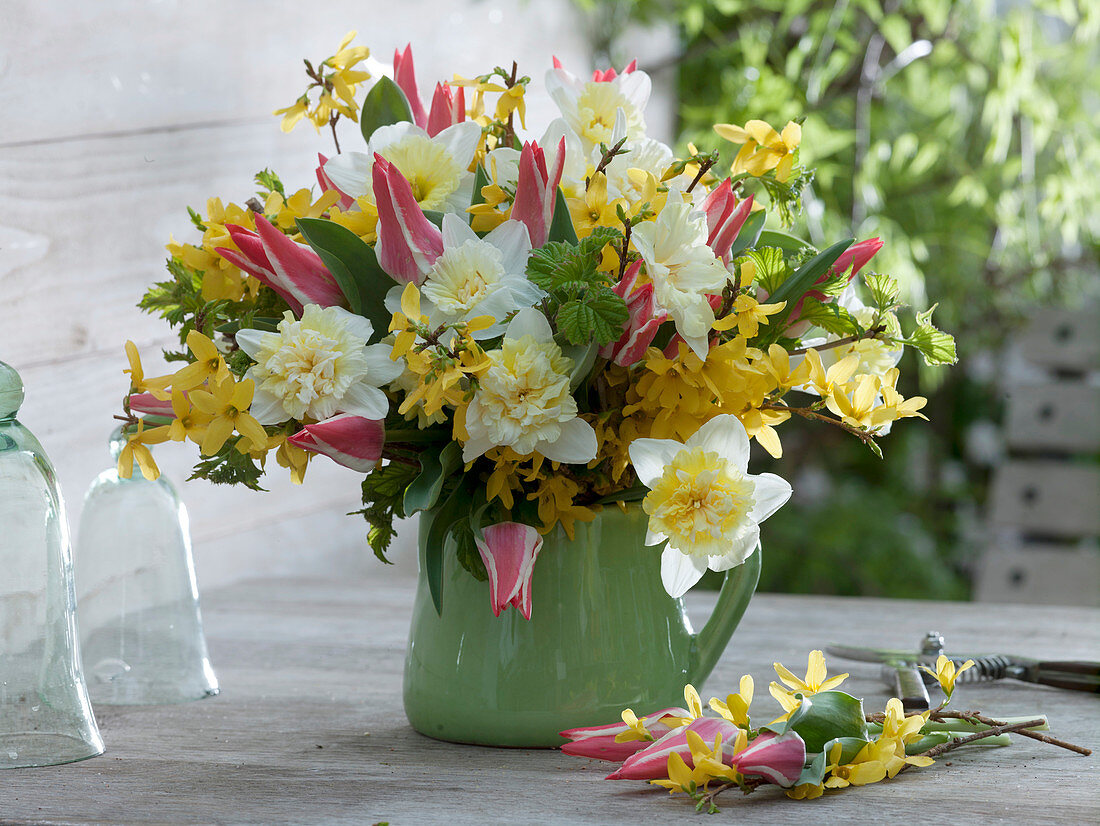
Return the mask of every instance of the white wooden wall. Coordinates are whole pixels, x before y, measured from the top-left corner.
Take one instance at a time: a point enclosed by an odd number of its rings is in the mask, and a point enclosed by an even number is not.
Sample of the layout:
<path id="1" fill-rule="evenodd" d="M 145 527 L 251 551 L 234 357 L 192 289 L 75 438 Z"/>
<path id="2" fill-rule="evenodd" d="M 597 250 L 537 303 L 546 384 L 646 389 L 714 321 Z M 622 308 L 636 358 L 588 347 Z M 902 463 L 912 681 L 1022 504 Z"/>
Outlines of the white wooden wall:
<path id="1" fill-rule="evenodd" d="M 271 166 L 291 189 L 311 185 L 317 150 L 332 154 L 330 141 L 303 124 L 288 137 L 270 111 L 290 104 L 305 86 L 300 59 L 323 60 L 350 28 L 383 64 L 411 39 L 422 89 L 454 73 L 477 74 L 517 58 L 539 92 L 553 53 L 579 72 L 590 68 L 584 33 L 568 0 L 436 0 L 425 2 L 242 0 L 0 0 L 0 340 L 0 358 L 21 372 L 28 390 L 20 419 L 41 439 L 59 471 L 75 533 L 84 489 L 111 462 L 104 443 L 127 385 L 123 344 L 128 337 L 137 343 L 153 373 L 159 348 L 173 343 L 166 324 L 134 308 L 147 285 L 162 275 L 168 235 L 191 238 L 185 205 L 202 209 L 210 195 L 241 203 L 253 192 L 253 173 Z M 196 455 L 193 448 L 169 444 L 156 452 L 161 467 L 177 483 L 190 510 L 200 582 L 204 588 L 248 576 L 301 572 L 375 570 L 361 520 L 343 515 L 358 506 L 358 476 L 321 459 L 312 465 L 304 488 L 293 489 L 277 466 L 267 494 L 183 481 Z M 537 135 L 555 113 L 548 97 L 532 94 L 529 126 Z M 407 535 L 397 553 L 410 557 Z"/>

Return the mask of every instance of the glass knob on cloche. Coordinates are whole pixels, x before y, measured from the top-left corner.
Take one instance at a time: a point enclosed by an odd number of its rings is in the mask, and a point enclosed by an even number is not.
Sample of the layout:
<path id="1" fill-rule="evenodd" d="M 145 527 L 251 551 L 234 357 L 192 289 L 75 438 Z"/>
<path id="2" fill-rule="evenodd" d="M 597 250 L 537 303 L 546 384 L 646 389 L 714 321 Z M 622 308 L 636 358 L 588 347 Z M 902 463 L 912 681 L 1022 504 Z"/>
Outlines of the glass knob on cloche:
<path id="1" fill-rule="evenodd" d="M 45 766 L 81 760 L 101 754 L 104 748 L 87 694 L 77 642 L 73 572 L 69 535 L 60 488 L 52 465 L 35 437 L 15 419 L 23 399 L 23 384 L 16 371 L 0 361 L 0 768 Z"/>
<path id="2" fill-rule="evenodd" d="M 93 701 L 105 704 L 153 704 L 182 702 L 217 695 L 219 688 L 209 658 L 202 624 L 186 509 L 173 486 L 162 474 L 156 481 L 147 480 L 136 469 L 131 479 L 120 478 L 115 467 L 101 472 L 86 492 L 76 547 L 76 558 L 81 645 Z M 116 461 L 127 440 L 119 428 L 110 437 L 110 450 Z"/>

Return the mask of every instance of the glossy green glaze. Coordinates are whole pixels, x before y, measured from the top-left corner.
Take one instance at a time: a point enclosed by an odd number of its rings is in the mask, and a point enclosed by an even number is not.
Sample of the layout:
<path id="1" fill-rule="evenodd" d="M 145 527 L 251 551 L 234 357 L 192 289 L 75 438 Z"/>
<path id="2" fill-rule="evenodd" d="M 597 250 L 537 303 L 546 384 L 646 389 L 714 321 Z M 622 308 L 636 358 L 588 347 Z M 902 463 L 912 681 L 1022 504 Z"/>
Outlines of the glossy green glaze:
<path id="1" fill-rule="evenodd" d="M 756 587 L 760 568 L 759 552 L 727 574 L 712 616 L 698 635 L 693 633 L 681 600 L 667 596 L 660 579 L 660 549 L 644 546 L 647 517 L 636 504 L 625 512 L 609 506 L 590 524 L 576 523 L 575 540 L 569 540 L 559 526 L 547 538 L 534 568 L 531 621 L 511 607 L 495 618 L 490 607 L 488 583 L 478 581 L 460 567 L 453 552 L 445 554 L 442 617 L 436 613 L 424 575 L 423 548 L 404 676 L 404 705 L 409 722 L 421 733 L 442 740 L 500 746 L 553 747 L 565 742 L 557 733 L 568 728 L 614 722 L 628 706 L 639 714 L 682 704 L 684 683 L 700 684 L 709 674 L 736 627 Z M 432 514 L 421 514 L 420 536 L 425 538 Z"/>

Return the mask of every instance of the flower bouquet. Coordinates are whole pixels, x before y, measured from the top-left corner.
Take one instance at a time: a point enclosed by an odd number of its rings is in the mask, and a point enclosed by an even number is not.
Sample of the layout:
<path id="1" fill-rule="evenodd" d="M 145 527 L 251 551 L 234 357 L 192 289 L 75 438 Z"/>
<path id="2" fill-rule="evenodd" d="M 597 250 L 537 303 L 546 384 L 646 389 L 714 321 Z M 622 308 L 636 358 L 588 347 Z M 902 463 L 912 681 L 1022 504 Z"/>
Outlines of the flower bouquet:
<path id="1" fill-rule="evenodd" d="M 920 415 L 924 398 L 903 398 L 897 389 L 902 351 L 912 346 L 932 365 L 954 362 L 954 341 L 931 324 L 931 309 L 901 324 L 898 284 L 867 266 L 882 243 L 844 240 L 821 250 L 785 232 L 812 173 L 799 163 L 800 125 L 718 124 L 715 132 L 737 149 L 723 167 L 722 153 L 678 152 L 646 135 L 645 112 L 651 80 L 634 64 L 579 78 L 555 61 L 544 82 L 561 113 L 536 141 L 524 135 L 528 78 L 515 65 L 436 84 L 429 103 L 420 95 L 410 48 L 394 54 L 393 76 L 370 81 L 351 33 L 334 55 L 315 65 L 306 60 L 309 89 L 281 113 L 286 132 L 304 119 L 333 132 L 341 119 L 358 122 L 365 146 L 319 158 L 316 188 L 291 190 L 269 169 L 256 174 L 258 193 L 240 205 L 211 198 L 204 214 L 189 210 L 202 241 L 169 243 L 168 279 L 151 288 L 139 305 L 177 326 L 182 348 L 166 356 L 182 365 L 168 376 L 145 377 L 136 348 L 128 343 L 130 385 L 123 416 L 130 430 L 119 473 L 158 474 L 147 445 L 189 439 L 200 449 L 194 477 L 257 488 L 270 456 L 299 483 L 318 454 L 364 474 L 362 493 L 370 546 L 384 561 L 396 519 L 422 512 L 421 569 L 433 607 L 441 612 L 448 566 L 470 582 L 489 580 L 485 601 L 495 617 L 512 607 L 527 621 L 545 607 L 532 597 L 536 559 L 547 542 L 571 540 L 606 509 L 643 512 L 638 547 L 662 546 L 658 577 L 669 595 L 680 598 L 708 569 L 725 572 L 743 564 L 759 546 L 759 524 L 787 500 L 791 487 L 776 475 L 747 473 L 750 439 L 777 458 L 783 452 L 777 428 L 794 415 L 844 429 L 874 449 L 896 419 Z"/>

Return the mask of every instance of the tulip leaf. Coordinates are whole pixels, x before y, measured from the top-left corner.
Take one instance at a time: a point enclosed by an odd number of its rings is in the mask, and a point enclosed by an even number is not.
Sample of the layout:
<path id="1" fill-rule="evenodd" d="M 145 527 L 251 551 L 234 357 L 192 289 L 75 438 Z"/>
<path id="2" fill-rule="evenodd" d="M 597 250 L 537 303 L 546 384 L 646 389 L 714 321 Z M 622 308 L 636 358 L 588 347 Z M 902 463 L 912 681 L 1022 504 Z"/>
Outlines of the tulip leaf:
<path id="1" fill-rule="evenodd" d="M 778 247 L 786 254 L 797 254 L 808 248 L 812 250 L 813 246 L 809 242 L 790 234 L 775 230 L 762 230 L 758 239 L 759 243 L 764 246 Z"/>
<path id="2" fill-rule="evenodd" d="M 476 168 L 475 175 L 473 194 L 471 202 L 471 206 L 476 206 L 485 203 L 485 199 L 482 191 L 484 187 L 491 183 L 488 175 L 483 165 L 479 163 Z"/>
<path id="3" fill-rule="evenodd" d="M 837 243 L 813 257 L 782 283 L 768 298 L 769 303 L 787 301 L 788 305 L 781 315 L 784 319 L 792 308 L 793 303 L 813 287 L 818 278 L 826 274 L 842 253 L 851 246 L 855 239 L 848 239 Z"/>
<path id="4" fill-rule="evenodd" d="M 442 228 L 444 213 L 439 211 L 429 210 L 423 210 L 424 215 L 428 221 L 437 227 Z M 460 214 L 457 216 L 465 220 L 465 216 Z"/>
<path id="5" fill-rule="evenodd" d="M 399 122 L 413 122 L 412 111 L 405 94 L 393 80 L 385 76 L 381 76 L 365 97 L 360 118 L 360 127 L 365 140 L 369 141 L 374 131 L 383 126 Z"/>
<path id="6" fill-rule="evenodd" d="M 822 751 L 827 742 L 836 738 L 855 738 L 868 741 L 868 731 L 861 700 L 841 691 L 826 691 L 802 698 L 801 705 L 788 720 L 773 727 L 765 727 L 779 734 L 792 730 L 799 734 L 806 743 L 807 754 Z"/>
<path id="7" fill-rule="evenodd" d="M 578 244 L 578 239 L 562 189 L 558 187 L 553 214 L 547 237 L 547 241 L 562 241 L 574 245 Z"/>
<path id="8" fill-rule="evenodd" d="M 419 457 L 421 472 L 406 489 L 403 500 L 403 509 L 406 516 L 434 507 L 438 500 L 445 481 L 461 464 L 461 446 L 456 442 L 451 441 L 438 453 L 430 449 L 422 451 Z"/>
<path id="9" fill-rule="evenodd" d="M 768 332 L 761 340 L 755 342 L 754 346 L 766 348 L 768 344 L 776 340 L 785 327 L 785 322 L 800 298 L 813 288 L 818 279 L 827 274 L 830 268 L 836 261 L 853 243 L 854 239 L 849 239 L 837 243 L 816 255 L 780 284 L 768 298 L 768 303 L 786 302 L 784 309 L 777 314 L 771 317 Z"/>
<path id="10" fill-rule="evenodd" d="M 466 516 L 470 499 L 478 483 L 474 475 L 470 474 L 463 477 L 457 486 L 435 511 L 430 511 L 430 527 L 421 536 L 424 569 L 432 600 L 438 614 L 442 612 L 444 553 L 452 529 L 458 521 Z"/>
<path id="11" fill-rule="evenodd" d="M 374 249 L 352 231 L 334 222 L 321 219 L 301 218 L 296 222 L 304 238 L 317 253 L 333 275 L 348 301 L 350 310 L 368 319 L 374 328 L 370 343 L 378 342 L 386 333 L 392 316 L 384 305 L 385 295 L 395 282 L 378 264 Z"/>
<path id="12" fill-rule="evenodd" d="M 735 257 L 747 248 L 755 246 L 762 232 L 766 217 L 764 209 L 751 214 L 742 226 L 730 249 L 730 256 Z"/>

